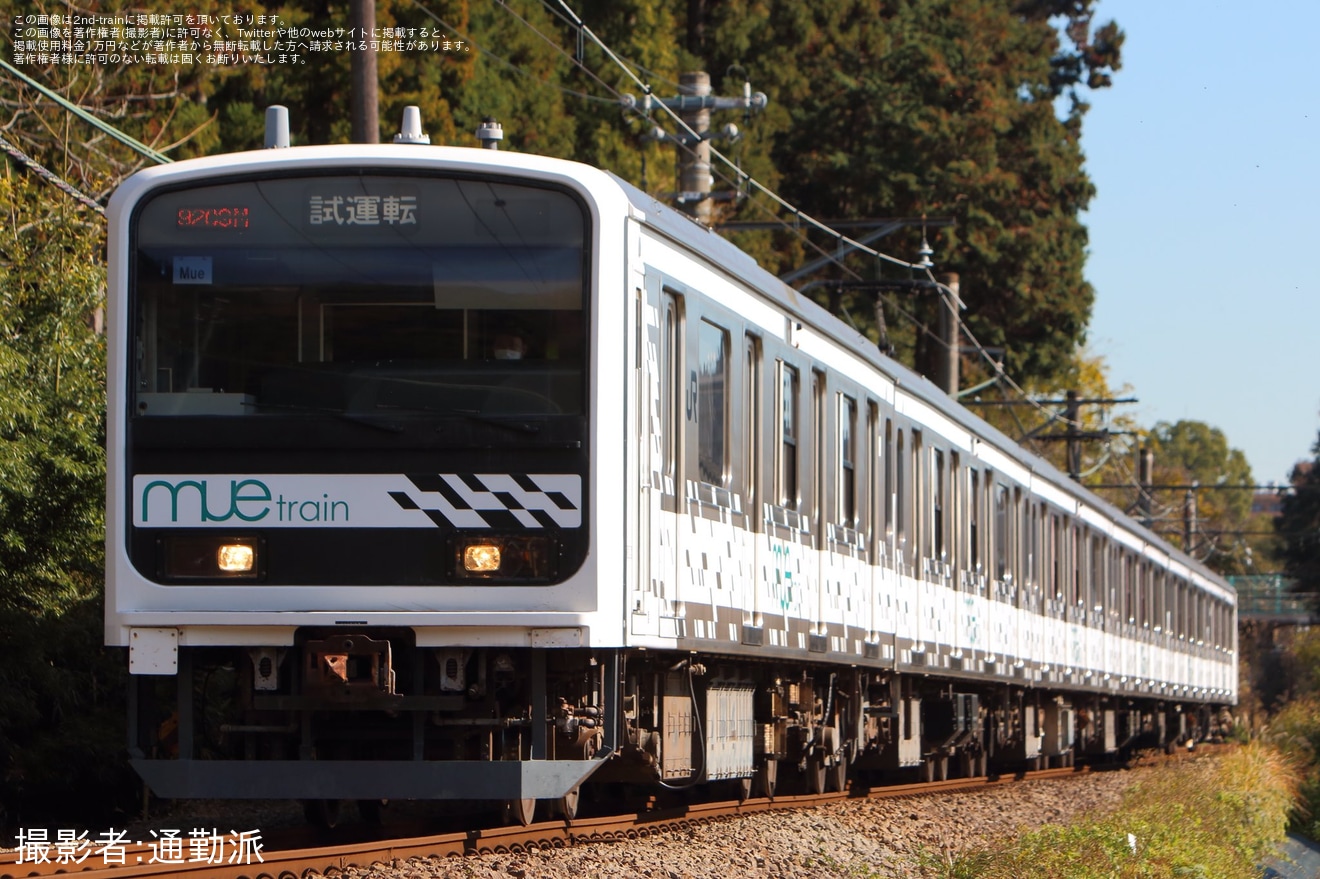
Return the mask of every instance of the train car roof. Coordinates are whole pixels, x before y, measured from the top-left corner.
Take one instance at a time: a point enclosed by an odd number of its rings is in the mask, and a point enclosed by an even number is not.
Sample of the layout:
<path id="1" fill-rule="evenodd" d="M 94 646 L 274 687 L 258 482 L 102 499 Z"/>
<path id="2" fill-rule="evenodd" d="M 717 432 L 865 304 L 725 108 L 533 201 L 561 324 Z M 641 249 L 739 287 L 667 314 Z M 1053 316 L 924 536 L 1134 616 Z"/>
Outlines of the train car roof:
<path id="1" fill-rule="evenodd" d="M 896 385 L 936 410 L 1073 499 L 1104 512 L 1115 523 L 1233 595 L 1234 589 L 1223 577 L 1177 549 L 1119 509 L 1072 480 L 1049 461 L 1026 451 L 1017 443 L 964 406 L 955 403 L 926 377 L 881 353 L 864 335 L 794 288 L 767 271 L 748 254 L 711 229 L 663 203 L 609 171 L 633 206 L 645 215 L 647 224 L 668 238 L 696 254 L 704 255 L 711 264 L 755 289 L 810 326 L 818 328 L 893 380 Z"/>

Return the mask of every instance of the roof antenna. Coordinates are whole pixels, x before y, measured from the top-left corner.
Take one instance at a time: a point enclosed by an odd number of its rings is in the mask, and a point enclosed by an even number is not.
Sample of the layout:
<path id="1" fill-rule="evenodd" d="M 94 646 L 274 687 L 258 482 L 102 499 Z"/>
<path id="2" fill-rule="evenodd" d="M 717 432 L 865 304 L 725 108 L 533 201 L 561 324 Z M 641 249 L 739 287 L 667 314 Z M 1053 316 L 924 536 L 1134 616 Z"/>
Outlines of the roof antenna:
<path id="1" fill-rule="evenodd" d="M 476 136 L 484 149 L 498 150 L 499 142 L 503 140 L 503 128 L 493 117 L 487 116 L 476 130 Z"/>
<path id="2" fill-rule="evenodd" d="M 409 105 L 404 108 L 401 130 L 393 138 L 393 143 L 414 144 L 430 144 L 430 137 L 422 129 L 419 106 Z"/>
<path id="3" fill-rule="evenodd" d="M 290 144 L 288 109 L 282 105 L 272 105 L 267 108 L 265 122 L 265 149 L 289 148 Z"/>

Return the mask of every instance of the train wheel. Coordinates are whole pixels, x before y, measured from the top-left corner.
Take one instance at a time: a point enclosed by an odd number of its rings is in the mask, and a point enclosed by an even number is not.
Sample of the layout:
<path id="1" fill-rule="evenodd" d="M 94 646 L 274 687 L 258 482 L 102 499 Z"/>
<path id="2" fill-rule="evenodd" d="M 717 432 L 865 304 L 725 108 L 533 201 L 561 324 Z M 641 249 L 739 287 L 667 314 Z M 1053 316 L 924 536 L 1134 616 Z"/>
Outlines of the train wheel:
<path id="1" fill-rule="evenodd" d="M 322 829 L 335 829 L 341 821 L 342 801 L 337 799 L 313 799 L 303 801 L 305 819 L 313 826 Z"/>
<path id="2" fill-rule="evenodd" d="M 938 756 L 935 761 L 936 776 L 939 781 L 944 781 L 948 780 L 949 774 L 949 758 L 946 756 Z"/>
<path id="3" fill-rule="evenodd" d="M 808 758 L 806 774 L 807 793 L 812 794 L 820 794 L 825 792 L 827 771 L 823 756 L 818 753 L 814 753 Z"/>
<path id="4" fill-rule="evenodd" d="M 533 823 L 535 810 L 537 802 L 535 798 L 519 798 L 506 801 L 504 808 L 507 823 L 520 826 L 527 826 Z"/>
<path id="5" fill-rule="evenodd" d="M 836 756 L 836 762 L 829 767 L 828 790 L 841 792 L 847 790 L 847 780 L 849 765 L 848 753 L 846 749 Z"/>
<path id="6" fill-rule="evenodd" d="M 359 799 L 356 804 L 360 819 L 366 825 L 378 827 L 384 823 L 384 810 L 389 801 L 385 799 Z"/>
<path id="7" fill-rule="evenodd" d="M 926 783 L 935 781 L 935 767 L 934 758 L 925 758 L 922 763 L 920 770 L 921 780 Z"/>
<path id="8" fill-rule="evenodd" d="M 777 782 L 778 761 L 769 756 L 757 770 L 755 778 L 756 783 L 755 787 L 758 794 L 769 799 L 774 799 Z"/>
<path id="9" fill-rule="evenodd" d="M 959 768 L 961 776 L 967 778 L 975 777 L 975 759 L 971 753 L 966 751 L 961 751 L 958 756 L 959 758 Z"/>
<path id="10" fill-rule="evenodd" d="M 745 802 L 751 796 L 753 785 L 753 780 L 750 776 L 746 778 L 741 778 L 736 780 L 736 796 L 739 803 Z"/>
<path id="11" fill-rule="evenodd" d="M 558 805 L 560 814 L 566 822 L 571 824 L 577 818 L 580 796 L 580 788 L 574 788 L 559 800 Z"/>

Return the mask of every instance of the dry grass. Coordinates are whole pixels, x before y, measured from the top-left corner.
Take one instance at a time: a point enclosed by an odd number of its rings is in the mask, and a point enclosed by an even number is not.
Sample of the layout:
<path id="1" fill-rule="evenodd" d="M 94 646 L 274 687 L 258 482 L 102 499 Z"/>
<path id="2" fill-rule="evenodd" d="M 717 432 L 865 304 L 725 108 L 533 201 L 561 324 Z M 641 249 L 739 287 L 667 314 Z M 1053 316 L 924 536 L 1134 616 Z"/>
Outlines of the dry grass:
<path id="1" fill-rule="evenodd" d="M 1002 847 L 960 858 L 951 865 L 932 865 L 926 875 L 954 879 L 1016 879 L 1024 876 L 1081 879 L 1204 877 L 1210 879 L 1259 876 L 1256 865 L 1269 848 L 1283 837 L 1303 779 L 1295 760 L 1280 750 L 1258 741 L 1235 748 L 1214 759 L 1193 760 L 1157 768 L 1131 789 L 1116 811 L 1068 826 L 1052 826 L 1026 834 Z"/>

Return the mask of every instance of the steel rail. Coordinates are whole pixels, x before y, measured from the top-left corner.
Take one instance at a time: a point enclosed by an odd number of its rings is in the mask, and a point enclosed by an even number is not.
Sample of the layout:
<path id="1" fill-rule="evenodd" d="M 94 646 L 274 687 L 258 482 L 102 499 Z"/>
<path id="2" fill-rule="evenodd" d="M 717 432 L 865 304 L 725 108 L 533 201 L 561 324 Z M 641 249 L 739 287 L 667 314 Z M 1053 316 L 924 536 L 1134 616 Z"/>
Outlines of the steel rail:
<path id="1" fill-rule="evenodd" d="M 206 877 L 210 879 L 283 879 L 381 863 L 394 863 L 414 858 L 431 859 L 520 852 L 603 842 L 615 842 L 667 833 L 732 817 L 776 811 L 812 808 L 844 800 L 899 798 L 979 790 L 1012 783 L 1084 775 L 1087 769 L 1067 767 L 996 776 L 985 776 L 867 788 L 854 785 L 846 791 L 817 794 L 802 794 L 657 808 L 629 815 L 547 821 L 527 826 L 496 827 L 426 836 L 283 850 L 263 848 L 261 863 L 213 863 L 202 861 L 151 863 L 152 846 L 125 845 L 125 864 L 112 866 L 89 858 L 81 864 L 59 863 L 17 863 L 17 852 L 0 852 L 0 879 L 25 879 L 58 875 L 76 876 L 80 879 L 134 879 L 158 876 Z"/>

